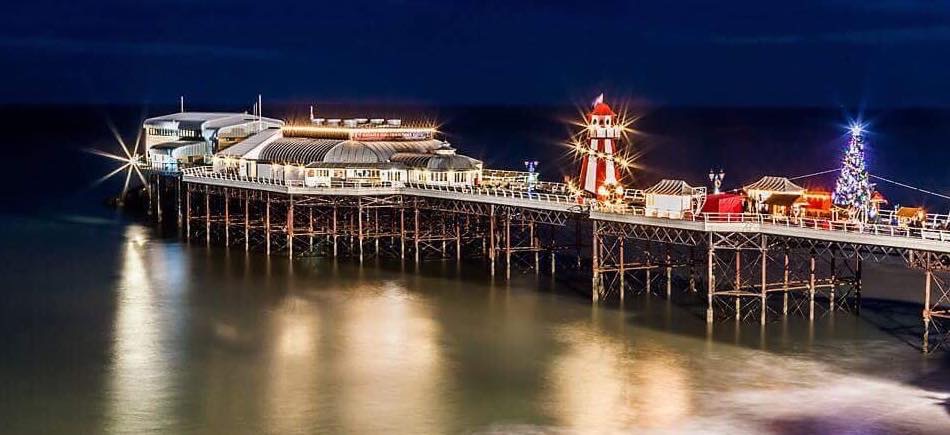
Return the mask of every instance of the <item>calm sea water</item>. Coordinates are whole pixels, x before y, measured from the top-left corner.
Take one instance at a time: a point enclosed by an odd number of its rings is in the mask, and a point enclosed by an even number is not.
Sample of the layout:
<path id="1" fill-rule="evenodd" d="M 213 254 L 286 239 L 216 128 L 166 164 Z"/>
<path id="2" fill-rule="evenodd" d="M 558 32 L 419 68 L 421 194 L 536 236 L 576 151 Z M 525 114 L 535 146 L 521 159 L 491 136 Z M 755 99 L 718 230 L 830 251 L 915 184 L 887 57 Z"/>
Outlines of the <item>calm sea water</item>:
<path id="1" fill-rule="evenodd" d="M 797 318 L 759 325 L 718 324 L 707 330 L 697 301 L 640 296 L 624 307 L 591 305 L 574 284 L 519 274 L 510 282 L 489 279 L 482 263 L 429 262 L 420 267 L 396 262 L 357 264 L 314 259 L 287 260 L 181 242 L 100 205 L 100 200 L 120 187 L 113 181 L 92 190 L 86 187 L 111 166 L 82 154 L 80 148 L 114 148 L 103 120 L 108 114 L 126 136 L 134 134 L 137 109 L 35 108 L 3 113 L 26 127 L 3 141 L 11 156 L 0 231 L 0 431 L 4 433 L 372 433 L 540 432 L 767 433 L 946 433 L 950 425 L 950 356 L 924 356 L 915 351 L 920 305 L 869 300 L 860 316 L 844 313 L 824 314 L 813 323 Z M 672 167 L 697 184 L 712 161 L 721 161 L 738 185 L 759 163 L 802 173 L 834 164 L 810 158 L 829 150 L 807 139 L 836 133 L 836 111 L 705 110 L 655 112 L 643 119 L 645 144 L 653 144 L 644 160 L 643 183 Z M 492 163 L 514 165 L 526 157 L 540 157 L 550 172 L 572 170 L 553 150 L 568 110 L 463 109 L 438 115 L 456 145 Z M 877 134 L 877 165 L 892 168 L 891 176 L 941 189 L 950 181 L 932 160 L 946 151 L 932 146 L 949 124 L 946 112 L 923 121 L 904 112 L 878 115 L 878 126 L 913 133 L 903 146 L 919 165 L 899 171 L 894 159 L 909 161 L 891 129 Z M 886 264 L 867 271 L 868 295 L 913 300 L 920 292 L 920 276 Z M 65 120 L 54 128 L 33 118 Z M 896 194 L 908 201 L 923 201 L 912 193 Z M 795 126 L 826 126 L 800 133 Z M 751 147 L 738 158 L 734 150 Z"/>

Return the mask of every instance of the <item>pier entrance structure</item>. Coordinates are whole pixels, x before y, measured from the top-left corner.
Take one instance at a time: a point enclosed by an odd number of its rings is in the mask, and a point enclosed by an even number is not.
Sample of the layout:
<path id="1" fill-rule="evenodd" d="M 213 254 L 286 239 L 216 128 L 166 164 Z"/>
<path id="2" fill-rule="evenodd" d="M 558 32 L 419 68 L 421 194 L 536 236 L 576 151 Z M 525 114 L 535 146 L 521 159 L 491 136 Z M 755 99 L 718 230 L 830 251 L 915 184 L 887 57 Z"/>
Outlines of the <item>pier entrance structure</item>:
<path id="1" fill-rule="evenodd" d="M 576 187 L 555 183 L 536 183 L 527 189 L 527 176 L 513 171 L 493 171 L 434 137 L 434 129 L 406 127 L 386 120 L 352 120 L 316 123 L 304 129 L 286 127 L 258 132 L 211 157 L 211 165 L 190 167 L 174 173 L 152 172 L 153 214 L 177 210 L 177 221 L 186 238 L 278 255 L 348 257 L 360 262 L 377 256 L 419 262 L 434 258 L 484 258 L 492 275 L 507 277 L 524 270 L 553 274 L 581 272 L 588 277 L 594 302 L 622 301 L 633 292 L 694 293 L 706 302 L 705 318 L 710 324 L 727 319 L 765 323 L 789 314 L 813 318 L 824 310 L 860 310 L 863 264 L 868 261 L 899 260 L 924 274 L 923 351 L 948 346 L 950 314 L 950 231 L 929 227 L 906 227 L 885 216 L 879 224 L 838 221 L 827 217 L 802 217 L 754 212 L 703 212 L 702 193 L 676 180 L 677 190 L 655 189 L 659 194 L 683 196 L 674 212 L 657 212 L 657 202 L 648 207 L 645 192 L 627 188 L 624 202 L 604 204 L 590 197 L 579 202 Z M 927 216 L 934 221 L 946 220 L 947 216 Z"/>

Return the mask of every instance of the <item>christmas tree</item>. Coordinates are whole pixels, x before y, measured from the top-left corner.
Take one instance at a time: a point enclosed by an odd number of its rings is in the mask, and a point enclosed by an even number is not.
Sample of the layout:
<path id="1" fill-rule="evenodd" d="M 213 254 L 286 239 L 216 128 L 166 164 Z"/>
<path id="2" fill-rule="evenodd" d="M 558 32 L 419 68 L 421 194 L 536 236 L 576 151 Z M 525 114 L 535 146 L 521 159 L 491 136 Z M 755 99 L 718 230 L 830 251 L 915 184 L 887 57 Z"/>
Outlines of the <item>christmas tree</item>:
<path id="1" fill-rule="evenodd" d="M 844 157 L 841 170 L 833 194 L 833 203 L 849 210 L 853 218 L 866 217 L 870 207 L 870 201 L 872 189 L 865 163 L 863 128 L 859 125 L 851 126 L 851 135 L 847 151 Z"/>

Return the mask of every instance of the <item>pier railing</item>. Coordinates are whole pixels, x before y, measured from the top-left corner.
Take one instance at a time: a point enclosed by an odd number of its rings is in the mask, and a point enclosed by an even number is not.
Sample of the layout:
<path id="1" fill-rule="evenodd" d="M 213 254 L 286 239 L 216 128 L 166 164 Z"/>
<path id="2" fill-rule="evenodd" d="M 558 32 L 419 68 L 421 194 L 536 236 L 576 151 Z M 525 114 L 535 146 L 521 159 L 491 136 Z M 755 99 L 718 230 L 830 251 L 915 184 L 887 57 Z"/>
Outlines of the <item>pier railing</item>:
<path id="1" fill-rule="evenodd" d="M 950 230 L 945 226 L 950 216 L 944 215 L 927 215 L 920 226 L 911 226 L 898 223 L 898 219 L 889 211 L 882 211 L 876 222 L 870 223 L 855 222 L 812 217 L 799 217 L 752 213 L 693 213 L 688 211 L 679 216 L 671 217 L 659 216 L 655 213 L 648 213 L 645 207 L 626 204 L 596 206 L 588 199 L 580 203 L 574 195 L 495 187 L 463 186 L 414 182 L 375 181 L 361 180 L 336 181 L 318 186 L 306 186 L 302 180 L 285 180 L 266 178 L 247 177 L 232 173 L 216 172 L 209 167 L 196 167 L 182 170 L 184 176 L 234 181 L 269 186 L 292 187 L 316 194 L 341 189 L 374 189 L 387 188 L 400 190 L 407 189 L 454 194 L 461 199 L 467 196 L 491 197 L 554 204 L 567 208 L 579 206 L 592 207 L 597 211 L 621 215 L 641 216 L 659 219 L 701 222 L 708 224 L 735 223 L 766 225 L 821 231 L 830 231 L 866 235 L 885 236 L 950 242 Z"/>
<path id="2" fill-rule="evenodd" d="M 206 166 L 183 169 L 183 176 L 234 181 L 271 186 L 292 187 L 317 193 L 344 188 L 382 188 L 411 189 L 427 191 L 452 193 L 460 195 L 471 195 L 544 202 L 568 206 L 579 205 L 576 197 L 564 194 L 501 188 L 497 187 L 456 186 L 440 184 L 413 182 L 357 180 L 336 181 L 315 186 L 306 186 L 303 180 L 285 180 L 268 178 L 248 177 L 233 173 L 217 172 Z"/>
<path id="3" fill-rule="evenodd" d="M 777 215 L 749 213 L 704 213 L 698 214 L 687 212 L 680 217 L 670 217 L 658 216 L 654 213 L 647 213 L 646 207 L 634 206 L 620 206 L 599 207 L 597 211 L 627 215 L 649 217 L 659 219 L 682 220 L 712 224 L 730 223 L 768 225 L 822 231 L 828 231 L 867 235 L 896 237 L 935 241 L 945 241 L 950 242 L 950 230 L 940 227 L 939 223 L 947 221 L 940 214 L 931 219 L 926 220 L 934 224 L 926 223 L 922 226 L 914 226 L 886 223 L 868 223 L 834 220 L 825 218 L 805 217 L 796 217 Z"/>
<path id="4" fill-rule="evenodd" d="M 577 198 L 572 196 L 562 194 L 489 187 L 465 186 L 457 186 L 423 183 L 407 183 L 406 186 L 415 189 L 456 193 L 464 195 L 479 195 L 503 198 L 509 198 L 536 201 L 541 201 L 567 205 L 578 205 Z"/>

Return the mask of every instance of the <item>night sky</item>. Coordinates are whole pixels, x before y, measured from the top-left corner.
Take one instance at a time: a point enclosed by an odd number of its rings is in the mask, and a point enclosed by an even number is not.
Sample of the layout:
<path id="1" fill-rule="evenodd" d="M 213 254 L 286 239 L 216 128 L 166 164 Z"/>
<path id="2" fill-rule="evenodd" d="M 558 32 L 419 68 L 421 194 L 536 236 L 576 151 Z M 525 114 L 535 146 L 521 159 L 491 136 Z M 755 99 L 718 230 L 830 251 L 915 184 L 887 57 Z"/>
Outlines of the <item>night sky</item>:
<path id="1" fill-rule="evenodd" d="M 180 93 L 193 102 L 221 104 L 246 103 L 262 92 L 266 100 L 286 102 L 384 102 L 444 104 L 562 104 L 588 100 L 601 90 L 662 105 L 863 106 L 867 107 L 948 106 L 950 94 L 950 2 L 934 0 L 698 1 L 482 1 L 460 2 L 414 0 L 366 2 L 187 1 L 121 0 L 79 1 L 20 0 L 6 3 L 0 16 L 0 70 L 5 83 L 0 88 L 0 103 L 32 102 L 175 103 Z"/>

